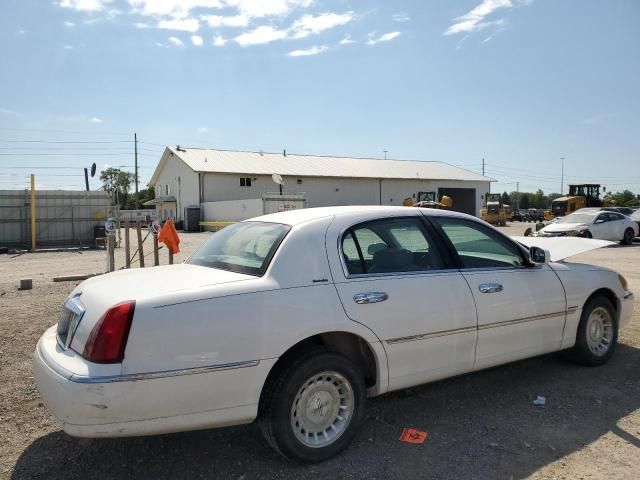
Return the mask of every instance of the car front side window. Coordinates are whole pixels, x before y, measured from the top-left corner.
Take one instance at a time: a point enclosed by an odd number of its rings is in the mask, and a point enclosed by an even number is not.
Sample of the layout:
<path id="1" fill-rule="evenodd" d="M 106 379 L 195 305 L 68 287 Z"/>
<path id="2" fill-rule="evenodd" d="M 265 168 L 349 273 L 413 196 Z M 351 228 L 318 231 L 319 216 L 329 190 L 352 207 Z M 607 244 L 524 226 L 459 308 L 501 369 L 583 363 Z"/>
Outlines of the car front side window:
<path id="1" fill-rule="evenodd" d="M 443 217 L 439 218 L 435 217 L 434 221 L 442 230 L 453 246 L 457 253 L 463 268 L 496 268 L 519 267 L 525 264 L 523 257 L 517 246 L 513 245 L 486 226 L 467 220 Z"/>
<path id="2" fill-rule="evenodd" d="M 435 248 L 424 227 L 420 220 L 415 218 L 402 218 L 378 220 L 355 226 L 348 230 L 342 239 L 342 252 L 349 274 L 375 274 L 417 272 L 445 268 L 442 258 Z"/>

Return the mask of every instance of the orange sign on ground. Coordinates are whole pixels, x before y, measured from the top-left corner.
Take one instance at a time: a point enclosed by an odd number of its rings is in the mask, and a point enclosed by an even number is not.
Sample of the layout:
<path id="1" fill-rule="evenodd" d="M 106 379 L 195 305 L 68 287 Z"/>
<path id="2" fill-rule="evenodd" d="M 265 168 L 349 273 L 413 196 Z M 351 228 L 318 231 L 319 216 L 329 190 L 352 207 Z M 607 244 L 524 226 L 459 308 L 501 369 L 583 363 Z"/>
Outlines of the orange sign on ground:
<path id="1" fill-rule="evenodd" d="M 423 444 L 427 438 L 428 434 L 427 432 L 421 431 L 411 428 L 404 428 L 400 437 L 399 440 L 407 443 L 418 444 Z"/>

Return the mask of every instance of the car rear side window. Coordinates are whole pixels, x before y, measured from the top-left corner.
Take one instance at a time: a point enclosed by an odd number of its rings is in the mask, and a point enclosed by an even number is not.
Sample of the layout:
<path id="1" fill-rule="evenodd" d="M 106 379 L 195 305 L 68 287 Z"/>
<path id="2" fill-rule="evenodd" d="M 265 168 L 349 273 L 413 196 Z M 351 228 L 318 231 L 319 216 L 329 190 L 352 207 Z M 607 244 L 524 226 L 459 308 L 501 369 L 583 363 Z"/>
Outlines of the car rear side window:
<path id="1" fill-rule="evenodd" d="M 524 259 L 517 246 L 511 244 L 490 228 L 478 223 L 466 220 L 443 217 L 432 218 L 440 227 L 455 249 L 460 259 L 463 268 L 494 268 L 517 267 L 524 265 Z"/>
<path id="2" fill-rule="evenodd" d="M 402 218 L 377 220 L 354 226 L 346 232 L 342 240 L 342 252 L 349 274 L 375 274 L 417 272 L 444 268 L 443 261 L 420 220 L 415 218 Z"/>

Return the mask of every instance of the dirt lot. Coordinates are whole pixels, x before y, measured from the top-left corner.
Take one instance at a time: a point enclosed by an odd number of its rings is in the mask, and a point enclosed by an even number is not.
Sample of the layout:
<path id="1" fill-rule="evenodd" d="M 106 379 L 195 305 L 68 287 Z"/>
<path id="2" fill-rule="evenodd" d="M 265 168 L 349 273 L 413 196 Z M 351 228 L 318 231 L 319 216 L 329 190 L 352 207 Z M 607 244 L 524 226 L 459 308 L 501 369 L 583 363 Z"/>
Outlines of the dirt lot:
<path id="1" fill-rule="evenodd" d="M 55 321 L 62 302 L 75 283 L 52 283 L 52 276 L 104 271 L 105 252 L 93 251 L 80 253 L 68 252 L 25 254 L 20 256 L 0 255 L 0 448 L 0 478 L 28 479 L 35 478 L 220 478 L 229 479 L 321 477 L 326 478 L 608 478 L 637 478 L 640 470 L 640 306 L 636 305 L 633 323 L 621 332 L 619 348 L 611 362 L 600 368 L 579 367 L 549 355 L 370 399 L 364 427 L 350 448 L 338 458 L 317 466 L 299 466 L 284 461 L 268 448 L 255 425 L 133 439 L 80 440 L 64 435 L 43 406 L 32 379 L 30 361 L 38 336 Z M 640 243 L 632 246 L 608 248 L 574 257 L 573 261 L 587 262 L 614 268 L 626 276 L 633 291 L 640 292 Z M 403 427 L 414 427 L 429 432 L 425 445 L 410 445 L 397 441 Z M 184 234 L 180 261 L 209 234 Z M 33 291 L 17 291 L 19 278 L 34 278 Z M 516 223 L 503 229 L 510 234 L 520 234 L 525 227 Z M 546 407 L 531 404 L 538 394 L 546 396 Z M 122 251 L 117 253 L 117 266 L 124 264 Z"/>

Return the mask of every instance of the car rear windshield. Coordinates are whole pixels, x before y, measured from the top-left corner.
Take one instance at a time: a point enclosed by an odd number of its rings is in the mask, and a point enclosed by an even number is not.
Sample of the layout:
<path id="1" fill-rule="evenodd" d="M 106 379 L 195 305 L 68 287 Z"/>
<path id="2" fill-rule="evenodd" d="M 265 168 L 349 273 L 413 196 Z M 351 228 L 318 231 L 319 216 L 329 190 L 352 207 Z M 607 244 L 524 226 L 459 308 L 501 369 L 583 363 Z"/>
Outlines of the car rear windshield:
<path id="1" fill-rule="evenodd" d="M 590 223 L 594 220 L 594 215 L 588 214 L 575 213 L 562 217 L 558 217 L 558 223 L 578 223 L 582 224 L 586 223 Z"/>
<path id="2" fill-rule="evenodd" d="M 262 276 L 265 272 L 280 243 L 290 229 L 290 226 L 276 223 L 250 222 L 241 222 L 229 226 L 217 232 L 206 242 L 188 259 L 187 263 L 258 276 Z"/>

